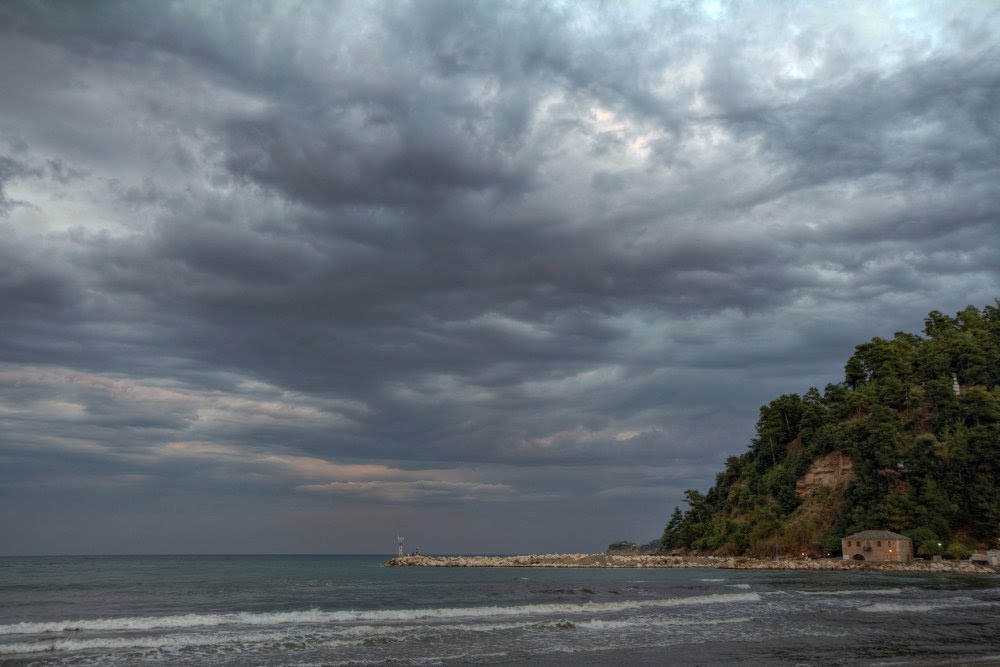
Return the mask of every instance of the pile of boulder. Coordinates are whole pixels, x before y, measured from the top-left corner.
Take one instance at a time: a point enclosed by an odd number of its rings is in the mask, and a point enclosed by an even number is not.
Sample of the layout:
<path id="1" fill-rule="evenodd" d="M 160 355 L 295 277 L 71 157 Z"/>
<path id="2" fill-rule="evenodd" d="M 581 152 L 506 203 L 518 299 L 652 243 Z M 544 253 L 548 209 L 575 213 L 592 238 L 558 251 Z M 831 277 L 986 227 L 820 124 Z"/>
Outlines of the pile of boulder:
<path id="1" fill-rule="evenodd" d="M 598 554 L 555 554 L 496 556 L 432 556 L 416 555 L 396 557 L 384 564 L 389 567 L 536 567 L 559 568 L 699 568 L 777 570 L 833 570 L 927 572 L 948 572 L 978 574 L 998 574 L 1000 567 L 969 561 L 918 561 L 900 562 L 858 561 L 829 558 L 823 559 L 756 559 L 735 557 L 649 555 L 622 551 Z"/>

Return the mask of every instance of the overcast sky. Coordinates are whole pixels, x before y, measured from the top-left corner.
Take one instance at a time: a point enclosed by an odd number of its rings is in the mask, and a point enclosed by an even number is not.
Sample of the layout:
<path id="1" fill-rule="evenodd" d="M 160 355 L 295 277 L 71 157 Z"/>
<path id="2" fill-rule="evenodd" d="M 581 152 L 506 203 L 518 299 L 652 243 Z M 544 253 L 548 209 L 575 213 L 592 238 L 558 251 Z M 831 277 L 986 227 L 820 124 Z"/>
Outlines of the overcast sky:
<path id="1" fill-rule="evenodd" d="M 0 9 L 0 553 L 392 552 L 397 531 L 426 552 L 600 551 L 612 540 L 656 538 L 686 488 L 707 489 L 727 457 L 746 450 L 761 403 L 838 381 L 855 344 L 900 330 L 920 333 L 926 313 L 992 304 L 1000 290 L 1000 6 L 991 2 L 447 2 L 157 2 L 2 2 Z"/>

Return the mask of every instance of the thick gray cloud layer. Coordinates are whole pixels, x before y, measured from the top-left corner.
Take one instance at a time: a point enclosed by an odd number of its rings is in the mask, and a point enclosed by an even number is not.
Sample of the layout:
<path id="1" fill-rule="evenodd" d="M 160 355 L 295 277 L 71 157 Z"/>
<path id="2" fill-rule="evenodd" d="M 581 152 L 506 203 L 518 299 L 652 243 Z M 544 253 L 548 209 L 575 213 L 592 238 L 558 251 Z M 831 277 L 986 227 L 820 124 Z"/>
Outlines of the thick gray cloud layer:
<path id="1" fill-rule="evenodd" d="M 7 553 L 98 551 L 361 551 L 391 549 L 398 529 L 428 551 L 598 549 L 617 537 L 653 538 L 685 488 L 708 486 L 725 457 L 745 449 L 759 405 L 780 394 L 836 381 L 854 345 L 876 335 L 919 330 L 926 312 L 992 303 L 1000 288 L 1000 12 L 984 4 L 561 4 L 428 2 L 406 3 L 3 3 L 0 14 L 0 515 Z"/>

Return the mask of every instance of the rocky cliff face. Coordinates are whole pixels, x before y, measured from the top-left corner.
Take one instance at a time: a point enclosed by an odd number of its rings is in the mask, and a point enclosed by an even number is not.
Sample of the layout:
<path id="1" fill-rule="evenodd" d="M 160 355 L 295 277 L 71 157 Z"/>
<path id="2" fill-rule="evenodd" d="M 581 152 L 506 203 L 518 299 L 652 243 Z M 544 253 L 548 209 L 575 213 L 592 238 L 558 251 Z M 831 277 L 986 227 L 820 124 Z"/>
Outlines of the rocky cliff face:
<path id="1" fill-rule="evenodd" d="M 800 498 L 804 499 L 814 495 L 819 488 L 826 487 L 837 488 L 848 485 L 854 478 L 853 464 L 851 458 L 845 452 L 835 451 L 824 455 L 815 460 L 805 475 L 796 482 L 796 492 Z"/>

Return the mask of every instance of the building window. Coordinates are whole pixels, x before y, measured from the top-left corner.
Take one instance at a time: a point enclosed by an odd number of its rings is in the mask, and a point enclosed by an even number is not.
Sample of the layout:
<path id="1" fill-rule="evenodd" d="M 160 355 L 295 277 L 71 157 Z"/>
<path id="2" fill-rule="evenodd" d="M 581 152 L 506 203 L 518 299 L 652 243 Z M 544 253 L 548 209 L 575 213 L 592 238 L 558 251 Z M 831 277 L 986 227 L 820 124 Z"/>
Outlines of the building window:
<path id="1" fill-rule="evenodd" d="M 877 541 L 877 546 L 880 547 L 882 546 L 882 542 L 881 541 Z"/>

